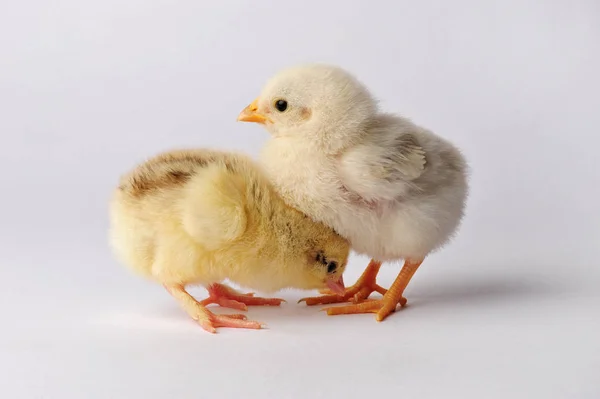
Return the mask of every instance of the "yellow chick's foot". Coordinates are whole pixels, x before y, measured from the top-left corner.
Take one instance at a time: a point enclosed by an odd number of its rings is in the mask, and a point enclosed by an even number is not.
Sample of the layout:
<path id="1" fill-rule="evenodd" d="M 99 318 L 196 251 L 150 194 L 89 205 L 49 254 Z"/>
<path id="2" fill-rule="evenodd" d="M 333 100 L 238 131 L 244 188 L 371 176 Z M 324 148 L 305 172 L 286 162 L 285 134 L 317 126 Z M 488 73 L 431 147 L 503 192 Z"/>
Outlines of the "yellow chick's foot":
<path id="1" fill-rule="evenodd" d="M 393 312 L 395 311 L 398 304 L 405 307 L 407 300 L 403 296 L 403 292 L 422 261 L 413 261 L 407 260 L 393 284 L 380 300 L 367 300 L 361 303 L 345 306 L 324 308 L 328 315 L 354 314 L 363 313 L 376 313 L 376 321 L 382 321 Z"/>
<path id="2" fill-rule="evenodd" d="M 318 291 L 324 296 L 303 298 L 298 301 L 298 303 L 305 301 L 308 306 L 323 304 L 338 303 L 351 301 L 357 303 L 362 301 L 369 297 L 372 292 L 377 292 L 383 295 L 387 292 L 385 289 L 377 284 L 376 283 L 376 278 L 381 265 L 381 263 L 374 260 L 371 261 L 363 273 L 354 285 L 347 288 L 344 295 L 333 294 L 331 290 L 324 290 Z"/>
<path id="3" fill-rule="evenodd" d="M 223 315 L 214 314 L 203 305 L 194 299 L 185 289 L 182 285 L 164 285 L 166 289 L 178 302 L 185 311 L 206 331 L 212 333 L 216 333 L 216 328 L 223 327 L 254 329 L 261 329 L 263 325 L 259 322 L 253 321 L 248 321 L 246 316 L 241 314 Z"/>
<path id="4" fill-rule="evenodd" d="M 211 304 L 217 304 L 221 306 L 233 309 L 247 311 L 247 306 L 280 306 L 285 300 L 278 298 L 267 298 L 255 297 L 253 293 L 249 293 L 243 294 L 225 285 L 216 283 L 208 286 L 209 297 L 201 301 L 200 304 L 204 306 Z"/>
<path id="5" fill-rule="evenodd" d="M 199 305 L 200 310 L 197 320 L 201 327 L 205 330 L 211 333 L 216 333 L 216 328 L 221 327 L 255 329 L 262 329 L 262 324 L 258 322 L 246 320 L 246 316 L 240 314 L 228 315 L 217 315 L 211 312 L 203 306 Z"/>

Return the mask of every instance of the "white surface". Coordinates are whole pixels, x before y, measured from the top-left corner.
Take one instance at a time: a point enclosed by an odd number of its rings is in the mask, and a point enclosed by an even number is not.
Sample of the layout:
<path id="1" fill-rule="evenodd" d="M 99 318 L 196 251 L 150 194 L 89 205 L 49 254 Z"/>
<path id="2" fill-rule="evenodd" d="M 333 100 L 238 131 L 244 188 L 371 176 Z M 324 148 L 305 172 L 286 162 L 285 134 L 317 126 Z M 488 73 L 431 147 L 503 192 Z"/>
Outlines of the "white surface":
<path id="1" fill-rule="evenodd" d="M 342 8 L 322 1 L 285 2 L 107 1 L 90 3 L 71 0 L 59 2 L 3 2 L 0 6 L 0 185 L 1 270 L 0 389 L 2 398 L 196 398 L 200 397 L 355 398 L 385 394 L 406 398 L 600 398 L 600 306 L 598 261 L 600 236 L 600 169 L 596 159 L 599 136 L 600 9 L 596 1 L 482 2 L 460 0 L 452 2 L 372 1 Z M 290 302 L 280 309 L 250 309 L 249 317 L 266 322 L 270 328 L 259 332 L 222 329 L 212 337 L 191 322 L 161 288 L 136 278 L 114 262 L 106 245 L 106 200 L 120 173 L 154 152 L 185 145 L 240 149 L 256 154 L 267 134 L 258 127 L 234 122 L 238 112 L 256 96 L 264 80 L 278 68 L 305 61 L 335 62 L 353 71 L 374 90 L 386 109 L 400 112 L 454 141 L 464 149 L 473 169 L 468 215 L 456 241 L 427 260 L 407 290 L 410 306 L 378 324 L 371 315 L 328 317 L 317 309 L 293 303 L 304 293 L 282 292 Z M 366 259 L 353 258 L 345 281 L 352 282 L 366 265 Z M 379 282 L 389 286 L 399 266 L 384 266 Z"/>

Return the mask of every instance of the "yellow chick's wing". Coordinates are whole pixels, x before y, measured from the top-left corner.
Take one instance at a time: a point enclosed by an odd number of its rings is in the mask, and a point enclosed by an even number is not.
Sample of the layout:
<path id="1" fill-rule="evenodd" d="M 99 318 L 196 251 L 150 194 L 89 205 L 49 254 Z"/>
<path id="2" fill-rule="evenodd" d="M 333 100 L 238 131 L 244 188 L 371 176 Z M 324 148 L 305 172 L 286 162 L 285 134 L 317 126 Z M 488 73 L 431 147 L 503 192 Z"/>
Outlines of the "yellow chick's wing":
<path id="1" fill-rule="evenodd" d="M 216 250 L 240 237 L 246 229 L 247 221 L 243 190 L 245 189 L 244 182 L 238 175 L 230 173 L 225 165 L 219 162 L 215 162 L 197 172 L 190 183 L 186 187 L 182 202 L 182 223 L 185 230 L 192 238 L 209 250 Z"/>

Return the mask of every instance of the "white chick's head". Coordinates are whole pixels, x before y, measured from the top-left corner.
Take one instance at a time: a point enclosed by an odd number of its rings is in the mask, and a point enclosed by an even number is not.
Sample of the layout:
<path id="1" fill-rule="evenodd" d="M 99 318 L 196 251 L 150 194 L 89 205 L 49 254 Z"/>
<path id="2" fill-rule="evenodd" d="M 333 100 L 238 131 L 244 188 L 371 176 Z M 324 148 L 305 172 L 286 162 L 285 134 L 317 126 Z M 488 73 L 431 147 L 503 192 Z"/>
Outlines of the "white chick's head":
<path id="1" fill-rule="evenodd" d="M 320 146 L 323 151 L 336 152 L 350 144 L 362 134 L 365 125 L 377 111 L 377 104 L 364 85 L 348 72 L 336 66 L 320 64 L 311 64 L 286 69 L 273 76 L 267 83 L 258 98 L 242 111 L 238 117 L 239 121 L 262 123 L 273 136 L 294 136 Z"/>

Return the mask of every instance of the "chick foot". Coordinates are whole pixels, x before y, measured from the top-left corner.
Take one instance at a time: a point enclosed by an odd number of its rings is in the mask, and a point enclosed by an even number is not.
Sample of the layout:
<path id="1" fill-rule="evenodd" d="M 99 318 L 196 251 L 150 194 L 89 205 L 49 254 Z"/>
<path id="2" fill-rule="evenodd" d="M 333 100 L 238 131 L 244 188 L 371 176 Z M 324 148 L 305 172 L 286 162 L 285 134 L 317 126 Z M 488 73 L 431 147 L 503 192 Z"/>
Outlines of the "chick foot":
<path id="1" fill-rule="evenodd" d="M 383 295 L 387 292 L 385 289 L 377 284 L 376 283 L 376 278 L 382 263 L 371 259 L 371 261 L 363 273 L 354 285 L 347 288 L 344 295 L 333 294 L 330 290 L 321 290 L 320 293 L 327 294 L 319 297 L 313 297 L 303 298 L 298 301 L 298 303 L 305 301 L 308 306 L 323 304 L 339 303 L 351 301 L 357 303 L 365 300 L 373 292 L 377 292 Z"/>
<path id="2" fill-rule="evenodd" d="M 203 306 L 199 305 L 199 311 L 196 317 L 192 316 L 200 325 L 204 330 L 212 333 L 216 333 L 216 328 L 223 327 L 253 329 L 262 329 L 262 324 L 255 321 L 248 321 L 246 317 L 242 314 L 224 315 L 218 315 L 211 312 Z"/>
<path id="3" fill-rule="evenodd" d="M 217 304 L 223 307 L 239 310 L 246 311 L 248 306 L 280 306 L 285 300 L 278 298 L 267 298 L 255 297 L 253 293 L 243 294 L 225 285 L 216 283 L 208 286 L 209 297 L 199 302 L 201 305 L 205 306 L 209 304 Z"/>
<path id="4" fill-rule="evenodd" d="M 216 328 L 223 327 L 253 329 L 261 329 L 263 325 L 259 322 L 253 321 L 248 321 L 246 316 L 241 314 L 223 315 L 214 314 L 203 305 L 194 299 L 185 289 L 182 285 L 165 285 L 166 290 L 175 298 L 183 309 L 206 331 L 212 333 L 216 333 Z"/>
<path id="5" fill-rule="evenodd" d="M 328 315 L 356 314 L 363 313 L 376 313 L 376 321 L 382 321 L 393 312 L 395 311 L 398 304 L 402 307 L 406 305 L 407 301 L 403 296 L 403 292 L 414 274 L 423 261 L 409 261 L 407 260 L 403 266 L 398 276 L 388 291 L 384 295 L 382 299 L 378 300 L 367 300 L 363 302 L 345 306 L 324 308 Z"/>

